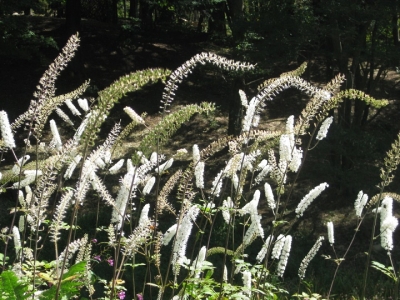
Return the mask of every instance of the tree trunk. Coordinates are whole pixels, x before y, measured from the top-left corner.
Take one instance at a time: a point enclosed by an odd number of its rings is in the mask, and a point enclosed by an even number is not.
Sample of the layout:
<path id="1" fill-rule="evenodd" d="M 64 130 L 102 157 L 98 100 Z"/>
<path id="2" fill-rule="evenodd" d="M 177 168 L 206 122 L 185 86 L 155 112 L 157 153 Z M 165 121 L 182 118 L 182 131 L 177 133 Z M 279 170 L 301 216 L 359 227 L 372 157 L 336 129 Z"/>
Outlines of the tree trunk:
<path id="1" fill-rule="evenodd" d="M 242 125 L 241 121 L 243 116 L 243 109 L 239 93 L 239 90 L 245 90 L 245 84 L 243 78 L 238 78 L 234 80 L 232 90 L 231 88 L 232 93 L 229 104 L 229 113 L 228 134 L 231 135 L 237 136 L 241 134 Z"/>
<path id="2" fill-rule="evenodd" d="M 397 5 L 395 5 L 394 10 L 392 17 L 392 33 L 393 43 L 396 48 L 399 49 L 400 44 L 399 39 L 400 38 L 399 33 L 399 28 L 398 24 L 399 20 L 399 14 L 397 10 Z M 395 57 L 397 58 L 394 58 L 392 63 L 394 66 L 398 66 L 399 64 L 399 58 Z"/>
<path id="3" fill-rule="evenodd" d="M 142 23 L 142 27 L 145 29 L 152 29 L 153 27 L 153 23 L 152 12 L 149 3 L 145 0 L 141 0 L 140 3 L 140 18 Z"/>
<path id="4" fill-rule="evenodd" d="M 228 14 L 230 22 L 229 22 L 231 30 L 232 30 L 233 37 L 238 40 L 242 39 L 244 36 L 246 29 L 243 25 L 243 15 L 244 1 L 242 0 L 229 0 L 227 1 L 228 5 Z"/>
<path id="5" fill-rule="evenodd" d="M 129 15 L 129 17 L 136 18 L 140 17 L 139 16 L 139 0 L 130 0 Z"/>
<path id="6" fill-rule="evenodd" d="M 118 24 L 118 0 L 112 0 L 111 15 L 111 20 L 112 24 Z"/>
<path id="7" fill-rule="evenodd" d="M 124 19 L 126 19 L 127 15 L 127 11 L 126 0 L 123 0 L 123 7 L 124 15 Z"/>
<path id="8" fill-rule="evenodd" d="M 66 3 L 66 13 L 65 11 L 66 19 L 66 33 L 69 37 L 70 36 L 80 31 L 81 15 L 81 0 L 67 0 Z"/>
<path id="9" fill-rule="evenodd" d="M 65 9 L 66 21 L 66 25 L 65 30 L 66 38 L 68 38 L 72 35 L 80 31 L 81 17 L 81 0 L 67 0 Z M 77 50 L 74 57 L 68 64 L 68 68 L 71 79 L 81 82 L 84 80 L 82 72 L 83 72 L 83 65 L 81 55 L 81 51 Z"/>
<path id="10" fill-rule="evenodd" d="M 211 14 L 211 18 L 209 18 L 208 33 L 211 34 L 215 34 L 213 33 L 219 34 L 226 35 L 225 18 L 225 4 L 226 3 L 222 2 L 221 3 L 215 4 L 213 10 Z"/>
<path id="11" fill-rule="evenodd" d="M 201 33 L 202 31 L 202 24 L 204 20 L 204 13 L 202 12 L 200 12 L 200 16 L 198 20 L 197 28 L 197 32 Z"/>

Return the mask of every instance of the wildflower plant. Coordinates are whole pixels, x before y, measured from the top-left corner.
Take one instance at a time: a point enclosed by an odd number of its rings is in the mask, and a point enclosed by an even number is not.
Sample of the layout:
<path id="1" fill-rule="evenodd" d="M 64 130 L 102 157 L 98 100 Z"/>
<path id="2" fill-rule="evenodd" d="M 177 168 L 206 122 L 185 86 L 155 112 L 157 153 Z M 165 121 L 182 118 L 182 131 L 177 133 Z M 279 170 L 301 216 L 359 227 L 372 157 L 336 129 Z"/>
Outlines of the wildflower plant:
<path id="1" fill-rule="evenodd" d="M 177 131 L 196 114 L 211 114 L 216 110 L 213 103 L 191 104 L 176 110 L 173 104 L 179 85 L 197 65 L 207 63 L 231 72 L 254 70 L 256 65 L 230 60 L 212 53 L 201 53 L 188 60 L 175 71 L 153 69 L 134 72 L 119 79 L 98 94 L 97 99 L 89 102 L 82 97 L 89 81 L 66 95 L 56 95 L 55 84 L 58 75 L 72 58 L 79 45 L 79 37 L 75 34 L 43 76 L 27 111 L 10 124 L 6 112 L 0 111 L 1 151 L 12 153 L 13 162 L 1 162 L 1 192 L 14 188 L 17 193 L 11 225 L 1 231 L 4 247 L 0 285 L 0 295 L 11 293 L 13 297 L 40 299 L 72 299 L 84 291 L 93 297 L 95 280 L 104 285 L 103 299 L 123 299 L 129 295 L 142 299 L 154 297 L 158 299 L 257 299 L 261 297 L 283 297 L 288 293 L 278 285 L 285 276 L 286 266 L 291 263 L 290 250 L 297 245 L 292 229 L 323 196 L 330 183 L 323 182 L 299 196 L 293 192 L 308 152 L 328 135 L 335 118 L 327 116 L 344 97 L 358 99 L 379 107 L 386 103 L 356 91 L 337 92 L 344 77 L 339 75 L 323 88 L 316 87 L 300 77 L 306 65 L 259 85 L 258 93 L 249 100 L 243 91 L 238 91 L 245 114 L 242 120 L 242 132 L 238 137 L 223 136 L 203 147 L 192 145 L 192 157 L 184 147 L 173 156 L 165 147 Z M 122 108 L 131 119 L 127 125 L 116 123 L 110 129 L 105 122 L 111 110 L 125 94 L 160 80 L 165 83 L 160 107 L 162 117 L 158 125 L 148 126 L 145 114 L 139 116 L 132 107 Z M 296 88 L 311 97 L 303 111 L 289 117 L 282 131 L 258 130 L 268 105 L 279 93 L 288 88 Z M 382 198 L 384 188 L 392 181 L 394 171 L 398 164 L 399 143 L 397 141 L 389 152 L 381 173 L 381 193 L 374 201 L 380 205 L 374 212 L 381 217 L 380 236 L 383 247 L 390 253 L 393 248 L 392 236 L 398 220 L 393 216 L 391 199 L 398 199 L 397 195 Z M 310 262 L 319 250 L 324 239 L 321 235 L 301 262 L 298 273 L 300 280 L 304 279 Z M 88 207 L 97 207 L 95 232 L 80 232 L 79 227 Z M 134 129 L 143 133 L 138 145 L 122 157 L 118 150 Z M 360 192 L 355 203 L 358 230 L 369 208 L 367 196 Z M 97 264 L 105 264 L 112 279 L 102 279 L 94 276 Z M 328 222 L 328 240 L 334 250 L 333 223 Z M 55 255 L 46 262 L 41 251 L 45 246 Z M 107 226 L 99 226 L 99 213 L 108 215 Z M 22 128 L 26 129 L 24 143 L 14 139 Z M 126 273 L 134 278 L 132 289 L 125 283 Z M 257 255 L 249 258 L 248 250 L 258 244 Z M 340 257 L 333 258 L 338 268 L 349 250 Z M 106 138 L 99 136 L 102 128 L 108 132 Z M 4 284 L 6 279 L 13 283 L 13 290 Z M 267 217 L 271 226 L 266 226 Z"/>

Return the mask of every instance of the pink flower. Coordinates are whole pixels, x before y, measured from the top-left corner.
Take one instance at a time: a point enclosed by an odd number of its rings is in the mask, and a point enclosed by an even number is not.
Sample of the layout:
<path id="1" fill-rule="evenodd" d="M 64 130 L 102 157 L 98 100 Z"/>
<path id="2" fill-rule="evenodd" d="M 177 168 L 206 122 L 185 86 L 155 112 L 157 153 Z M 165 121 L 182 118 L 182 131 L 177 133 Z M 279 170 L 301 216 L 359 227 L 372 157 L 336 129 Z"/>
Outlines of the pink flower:
<path id="1" fill-rule="evenodd" d="M 101 256 L 99 255 L 95 256 L 94 255 L 94 259 L 98 261 L 101 261 Z"/>
<path id="2" fill-rule="evenodd" d="M 119 292 L 118 293 L 118 298 L 121 300 L 125 299 L 125 295 L 126 297 L 125 292 L 126 291 L 121 291 Z"/>
<path id="3" fill-rule="evenodd" d="M 114 264 L 114 260 L 112 259 L 107 259 L 108 264 L 111 266 L 115 265 Z"/>

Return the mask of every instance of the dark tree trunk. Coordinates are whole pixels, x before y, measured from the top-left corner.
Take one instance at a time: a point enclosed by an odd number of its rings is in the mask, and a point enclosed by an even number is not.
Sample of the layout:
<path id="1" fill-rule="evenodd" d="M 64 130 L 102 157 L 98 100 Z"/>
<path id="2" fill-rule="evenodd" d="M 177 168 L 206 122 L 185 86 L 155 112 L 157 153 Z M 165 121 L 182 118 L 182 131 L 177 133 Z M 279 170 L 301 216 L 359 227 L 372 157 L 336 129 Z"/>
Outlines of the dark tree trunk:
<path id="1" fill-rule="evenodd" d="M 229 113 L 228 134 L 231 135 L 237 136 L 241 134 L 242 125 L 241 121 L 243 116 L 243 109 L 239 93 L 239 90 L 245 90 L 245 84 L 243 78 L 238 78 L 234 80 L 233 85 L 231 90 L 232 94 L 230 98 L 229 107 Z"/>
<path id="2" fill-rule="evenodd" d="M 118 24 L 118 0 L 112 0 L 111 13 L 111 20 L 112 24 Z"/>
<path id="3" fill-rule="evenodd" d="M 208 33 L 211 34 L 217 33 L 218 34 L 226 35 L 225 12 L 225 4 L 226 3 L 222 2 L 221 3 L 215 4 L 213 10 L 211 14 L 211 18 L 209 18 Z"/>
<path id="4" fill-rule="evenodd" d="M 140 3 L 140 18 L 142 22 L 142 27 L 145 29 L 152 29 L 153 27 L 153 23 L 152 12 L 151 8 L 149 4 L 146 0 L 141 0 Z"/>
<path id="5" fill-rule="evenodd" d="M 66 21 L 65 33 L 67 38 L 74 34 L 79 33 L 80 29 L 81 19 L 81 0 L 67 0 L 65 9 Z M 86 79 L 83 73 L 83 64 L 81 54 L 82 53 L 78 50 L 72 60 L 68 64 L 68 74 L 70 75 L 71 79 L 80 83 Z"/>
<path id="6" fill-rule="evenodd" d="M 66 34 L 69 36 L 76 33 L 80 31 L 81 15 L 81 0 L 67 0 L 66 3 Z"/>
<path id="7" fill-rule="evenodd" d="M 129 17 L 138 18 L 139 16 L 139 0 L 130 0 L 129 15 Z"/>
<path id="8" fill-rule="evenodd" d="M 204 13 L 202 12 L 200 12 L 200 15 L 197 26 L 197 32 L 201 33 L 202 31 L 202 24 L 204 20 Z"/>
<path id="9" fill-rule="evenodd" d="M 241 40 L 244 36 L 246 28 L 244 28 L 243 23 L 243 15 L 244 1 L 242 0 L 229 0 L 227 1 L 228 5 L 228 13 L 229 17 L 228 20 L 230 20 L 229 24 L 232 31 L 233 37 L 238 40 Z"/>
<path id="10" fill-rule="evenodd" d="M 64 16 L 64 9 L 62 8 L 58 9 L 57 10 L 56 17 L 59 18 L 63 18 Z"/>
<path id="11" fill-rule="evenodd" d="M 123 5 L 124 15 L 123 15 L 125 19 L 127 16 L 127 11 L 126 0 L 123 0 Z"/>

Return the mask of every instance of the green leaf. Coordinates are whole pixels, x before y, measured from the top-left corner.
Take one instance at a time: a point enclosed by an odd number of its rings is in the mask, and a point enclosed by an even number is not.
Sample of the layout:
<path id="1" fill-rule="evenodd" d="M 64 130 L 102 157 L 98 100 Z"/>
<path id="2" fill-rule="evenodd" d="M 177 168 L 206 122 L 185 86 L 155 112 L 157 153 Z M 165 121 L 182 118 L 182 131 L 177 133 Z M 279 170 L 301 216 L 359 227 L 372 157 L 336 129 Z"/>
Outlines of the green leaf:
<path id="1" fill-rule="evenodd" d="M 395 273 L 394 272 L 392 267 L 387 267 L 384 265 L 376 261 L 372 261 L 371 266 L 377 270 L 381 272 L 387 276 L 392 279 L 393 279 L 396 283 L 398 279 Z"/>
<path id="2" fill-rule="evenodd" d="M 13 271 L 3 271 L 5 272 L 1 273 L 0 280 L 0 299 L 8 299 L 13 300 L 26 299 L 27 295 L 26 293 L 28 288 L 26 285 L 21 282 L 18 281 L 18 277 L 16 275 Z"/>
<path id="3" fill-rule="evenodd" d="M 60 293 L 61 299 L 70 299 L 80 294 L 80 289 L 84 284 L 81 279 L 84 275 L 86 267 L 86 262 L 80 262 L 70 267 L 70 268 L 62 277 L 60 288 Z M 46 300 L 50 300 L 54 299 L 57 291 L 57 284 L 54 284 L 50 289 L 44 292 L 40 295 L 40 299 Z"/>

